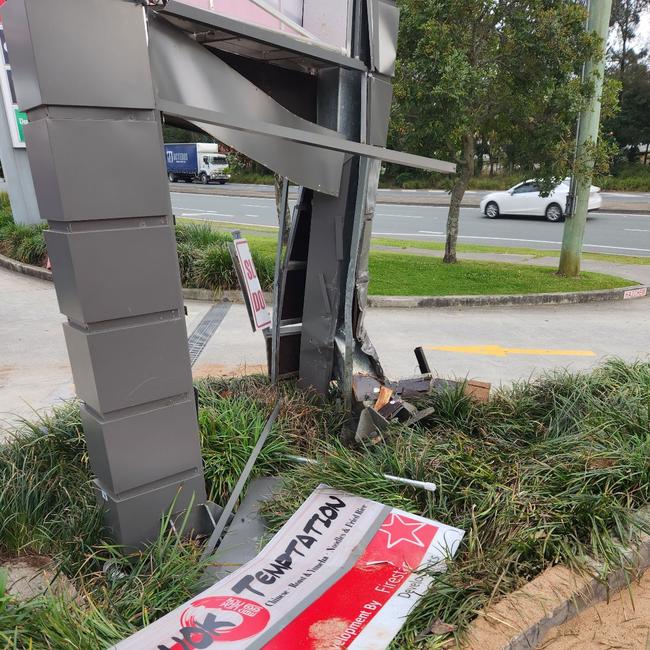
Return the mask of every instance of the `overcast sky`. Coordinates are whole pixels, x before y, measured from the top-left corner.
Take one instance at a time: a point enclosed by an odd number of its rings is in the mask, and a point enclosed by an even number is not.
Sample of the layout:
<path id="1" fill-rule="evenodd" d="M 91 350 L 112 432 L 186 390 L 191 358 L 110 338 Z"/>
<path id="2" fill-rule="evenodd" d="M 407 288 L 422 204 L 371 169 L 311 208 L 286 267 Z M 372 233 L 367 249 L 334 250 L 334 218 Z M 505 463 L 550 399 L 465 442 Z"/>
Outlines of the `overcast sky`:
<path id="1" fill-rule="evenodd" d="M 639 49 L 643 49 L 644 47 L 650 50 L 650 11 L 646 11 L 642 17 L 640 25 L 637 33 L 637 37 L 635 45 Z"/>

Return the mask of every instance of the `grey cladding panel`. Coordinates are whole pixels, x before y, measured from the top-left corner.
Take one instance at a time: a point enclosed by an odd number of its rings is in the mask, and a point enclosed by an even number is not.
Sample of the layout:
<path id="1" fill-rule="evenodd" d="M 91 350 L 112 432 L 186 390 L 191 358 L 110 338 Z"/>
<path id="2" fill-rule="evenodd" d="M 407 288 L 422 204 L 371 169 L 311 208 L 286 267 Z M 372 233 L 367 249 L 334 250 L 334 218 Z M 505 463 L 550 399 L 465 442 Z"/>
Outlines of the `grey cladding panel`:
<path id="1" fill-rule="evenodd" d="M 393 92 L 392 85 L 385 81 L 372 76 L 369 80 L 368 91 L 369 95 L 368 100 L 368 143 L 377 146 L 385 146 L 387 140 Z"/>
<path id="2" fill-rule="evenodd" d="M 94 410 L 105 414 L 117 410 L 135 406 L 181 394 L 189 393 L 192 389 L 192 383 L 185 321 L 181 318 L 101 332 L 87 333 L 67 324 L 63 325 L 77 393 Z"/>
<path id="3" fill-rule="evenodd" d="M 202 466 L 202 462 L 195 403 L 192 399 L 154 410 L 114 419 L 99 419 L 82 405 L 81 414 L 93 471 L 102 485 L 115 495 L 152 483 L 163 477 L 174 476 L 194 469 L 198 475 Z"/>
<path id="4" fill-rule="evenodd" d="M 21 108 L 27 110 L 43 105 L 57 105 L 153 109 L 155 102 L 149 67 L 143 7 L 134 2 L 97 0 L 12 0 L 8 4 L 7 27 L 8 47 L 15 61 L 16 88 Z"/>
<path id="5" fill-rule="evenodd" d="M 7 48 L 11 53 L 10 63 L 12 68 L 14 85 L 18 101 L 21 107 L 30 106 L 36 106 L 41 103 L 40 91 L 36 69 L 36 65 L 27 16 L 26 9 L 26 0 L 12 0 L 2 7 L 4 27 L 4 32 L 7 43 Z"/>
<path id="6" fill-rule="evenodd" d="M 157 539 L 160 532 L 162 518 L 171 510 L 175 513 L 181 513 L 191 505 L 204 504 L 207 499 L 203 476 L 199 476 L 173 482 L 162 487 L 140 493 L 121 499 L 107 493 L 99 482 L 94 482 L 98 501 L 107 511 L 107 523 L 116 538 L 126 547 L 142 547 L 144 543 Z M 188 528 L 192 531 L 199 523 L 195 517 L 189 517 Z M 194 514 L 198 512 L 195 508 Z"/>
<path id="7" fill-rule="evenodd" d="M 372 57 L 374 69 L 381 74 L 394 77 L 397 48 L 400 11 L 391 0 L 369 0 L 372 4 L 373 21 L 370 41 L 372 49 Z"/>
<path id="8" fill-rule="evenodd" d="M 32 166 L 39 207 L 43 218 L 53 221 L 71 221 L 167 215 L 170 211 L 169 195 L 166 177 L 166 170 L 158 124 L 154 121 L 46 119 L 28 124 L 25 128 L 28 155 Z"/>
<path id="9" fill-rule="evenodd" d="M 339 137 L 336 133 L 301 118 L 290 112 L 204 47 L 193 41 L 190 37 L 159 18 L 151 21 L 150 40 L 152 71 L 160 99 L 296 129 Z M 341 172 L 344 159 L 344 154 L 307 145 L 194 122 L 201 128 L 214 137 L 297 183 L 330 194 L 338 194 Z"/>
<path id="10" fill-rule="evenodd" d="M 182 301 L 175 240 L 172 229 L 166 225 L 73 233 L 47 231 L 45 235 L 52 264 L 59 304 L 62 313 L 79 323 L 91 323 L 177 309 L 181 309 Z"/>

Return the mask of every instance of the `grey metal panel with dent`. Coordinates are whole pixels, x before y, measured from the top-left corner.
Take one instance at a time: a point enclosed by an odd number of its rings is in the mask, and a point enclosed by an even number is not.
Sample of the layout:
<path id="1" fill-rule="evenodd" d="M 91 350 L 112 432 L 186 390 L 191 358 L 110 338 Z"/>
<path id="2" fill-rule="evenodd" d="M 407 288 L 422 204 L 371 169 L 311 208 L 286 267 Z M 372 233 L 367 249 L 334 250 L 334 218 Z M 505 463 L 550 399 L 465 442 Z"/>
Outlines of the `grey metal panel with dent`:
<path id="1" fill-rule="evenodd" d="M 61 119 L 44 118 L 25 125 L 27 149 L 34 176 L 37 196 L 42 217 L 52 221 L 83 221 L 124 217 L 143 217 L 164 215 L 169 213 L 169 201 L 165 162 L 159 140 L 159 124 L 152 120 L 125 120 Z"/>
<path id="2" fill-rule="evenodd" d="M 192 471 L 198 475 L 201 470 L 201 453 L 195 403 L 193 398 L 133 414 L 101 417 L 82 406 L 81 413 L 92 469 L 102 484 L 115 496 L 159 480 L 161 476 L 173 476 Z"/>
<path id="3" fill-rule="evenodd" d="M 384 146 L 386 142 L 390 118 L 393 93 L 392 84 L 377 77 L 370 77 L 368 81 L 368 142 L 373 145 Z"/>
<path id="4" fill-rule="evenodd" d="M 150 21 L 150 40 L 152 71 L 160 99 L 234 115 L 250 119 L 337 137 L 338 134 L 301 118 L 290 112 L 204 47 L 170 25 L 162 17 Z M 286 140 L 195 122 L 195 124 L 214 137 L 297 183 L 333 195 L 338 194 L 344 154 Z"/>
<path id="5" fill-rule="evenodd" d="M 371 7 L 372 20 L 370 45 L 373 68 L 382 75 L 394 77 L 397 51 L 400 11 L 392 0 L 369 0 Z"/>
<path id="6" fill-rule="evenodd" d="M 188 519 L 187 530 L 201 530 L 201 512 L 195 506 L 205 503 L 205 491 L 203 475 L 175 479 L 162 485 L 157 484 L 150 489 L 120 498 L 107 492 L 98 482 L 94 480 L 94 485 L 98 502 L 111 513 L 107 523 L 115 538 L 126 548 L 142 547 L 145 542 L 152 542 L 158 538 L 161 530 L 161 517 L 169 513 L 183 513 L 192 503 L 195 508 Z"/>
<path id="7" fill-rule="evenodd" d="M 54 277 L 60 311 L 78 323 L 92 323 L 178 309 L 181 299 L 181 287 L 175 261 L 176 255 L 176 244 L 173 232 L 166 224 L 166 218 L 160 217 L 165 224 L 100 231 L 66 232 L 46 231 L 45 235 Z"/>
<path id="8" fill-rule="evenodd" d="M 143 8 L 138 8 L 130 0 L 118 0 L 108 3 L 104 0 L 26 0 L 22 2 L 9 1 L 3 8 L 3 13 L 10 24 L 21 26 L 18 31 L 7 30 L 8 47 L 11 52 L 15 83 L 21 109 L 27 111 L 41 105 L 97 106 L 152 109 L 155 103 L 149 67 Z M 125 75 L 120 61 L 128 62 L 129 73 Z M 117 41 L 115 33 L 121 34 Z"/>
<path id="9" fill-rule="evenodd" d="M 193 389 L 186 338 L 186 328 L 184 318 L 174 318 L 151 323 L 126 325 L 115 329 L 93 332 L 86 332 L 67 324 L 63 324 L 77 394 L 97 412 L 106 413 L 188 393 Z M 182 336 L 185 345 L 178 344 Z"/>

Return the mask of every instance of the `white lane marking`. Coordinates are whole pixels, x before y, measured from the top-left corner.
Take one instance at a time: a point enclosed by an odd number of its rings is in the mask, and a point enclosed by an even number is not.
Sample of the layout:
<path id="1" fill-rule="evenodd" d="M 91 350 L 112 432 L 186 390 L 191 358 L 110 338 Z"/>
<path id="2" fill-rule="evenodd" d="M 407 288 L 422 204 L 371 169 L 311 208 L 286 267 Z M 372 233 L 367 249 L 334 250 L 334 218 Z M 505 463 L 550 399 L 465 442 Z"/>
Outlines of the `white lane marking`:
<path id="1" fill-rule="evenodd" d="M 625 231 L 630 232 L 650 232 L 650 230 L 646 229 L 624 229 Z"/>
<path id="2" fill-rule="evenodd" d="M 486 237 L 484 236 L 466 236 L 460 235 L 459 239 L 485 240 L 492 241 L 506 241 L 515 242 L 534 243 L 551 244 L 561 246 L 561 242 L 544 240 L 536 240 L 512 238 Z M 585 243 L 583 247 L 617 250 L 626 250 L 640 252 L 646 252 L 650 253 L 650 249 L 635 248 L 622 246 L 614 246 L 590 244 Z M 429 231 L 419 231 L 420 233 L 436 236 L 443 234 Z"/>
<path id="3" fill-rule="evenodd" d="M 425 238 L 439 235 L 443 235 L 443 233 L 424 234 L 412 233 L 407 233 L 385 232 L 374 232 L 373 230 L 372 236 L 397 237 L 421 237 Z"/>
<path id="4" fill-rule="evenodd" d="M 640 194 L 642 193 L 635 194 L 623 193 L 605 192 L 601 192 L 602 195 L 610 197 L 619 198 L 641 198 L 646 196 L 650 196 L 649 194 Z"/>
<path id="5" fill-rule="evenodd" d="M 409 215 L 390 214 L 386 213 L 376 213 L 376 216 L 379 217 L 401 218 L 406 219 L 421 219 L 425 218 L 423 216 Z"/>
<path id="6" fill-rule="evenodd" d="M 224 214 L 216 212 L 194 212 L 190 213 L 184 212 L 180 214 L 183 217 L 188 217 L 209 216 L 213 216 L 231 218 L 235 217 L 235 215 L 229 214 Z"/>
<path id="7" fill-rule="evenodd" d="M 268 208 L 272 207 L 271 205 L 263 204 L 242 204 L 243 207 L 263 208 Z"/>
<path id="8" fill-rule="evenodd" d="M 256 214 L 245 214 L 247 215 L 243 215 L 247 218 L 260 218 L 260 216 Z"/>

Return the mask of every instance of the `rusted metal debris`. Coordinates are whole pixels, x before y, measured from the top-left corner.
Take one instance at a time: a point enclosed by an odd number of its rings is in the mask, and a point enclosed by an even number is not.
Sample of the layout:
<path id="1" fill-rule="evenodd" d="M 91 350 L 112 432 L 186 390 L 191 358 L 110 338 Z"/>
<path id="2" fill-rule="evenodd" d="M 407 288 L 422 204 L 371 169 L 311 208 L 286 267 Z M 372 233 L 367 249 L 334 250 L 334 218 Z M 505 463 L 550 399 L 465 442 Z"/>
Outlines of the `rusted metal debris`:
<path id="1" fill-rule="evenodd" d="M 463 387 L 465 394 L 479 401 L 489 401 L 491 384 L 475 380 L 461 382 L 433 377 L 422 348 L 415 348 L 415 354 L 421 371 L 427 370 L 422 375 L 397 381 L 383 380 L 367 374 L 354 374 L 352 389 L 359 420 L 354 439 L 358 442 L 367 441 L 378 445 L 382 440 L 382 433 L 388 429 L 391 421 L 395 420 L 408 425 L 416 424 L 434 413 L 434 408 L 420 410 L 408 401 L 434 392 L 441 393 Z"/>

